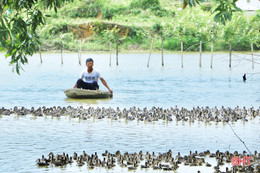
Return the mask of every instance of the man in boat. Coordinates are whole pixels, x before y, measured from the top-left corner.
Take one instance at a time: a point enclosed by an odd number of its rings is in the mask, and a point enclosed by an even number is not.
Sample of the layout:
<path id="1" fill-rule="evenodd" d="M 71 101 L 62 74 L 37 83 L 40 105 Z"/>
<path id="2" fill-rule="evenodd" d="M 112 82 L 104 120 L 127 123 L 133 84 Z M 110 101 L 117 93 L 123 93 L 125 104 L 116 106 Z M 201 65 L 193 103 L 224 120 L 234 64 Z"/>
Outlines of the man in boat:
<path id="1" fill-rule="evenodd" d="M 108 86 L 106 82 L 102 76 L 100 75 L 99 71 L 97 71 L 94 67 L 93 69 L 94 62 L 92 58 L 88 58 L 86 61 L 86 64 L 87 68 L 82 71 L 80 75 L 80 80 L 79 78 L 74 87 L 74 88 L 78 88 L 94 90 L 98 90 L 99 88 L 98 82 L 98 78 L 100 79 L 104 86 L 108 89 L 110 93 L 114 93 L 113 92 Z"/>

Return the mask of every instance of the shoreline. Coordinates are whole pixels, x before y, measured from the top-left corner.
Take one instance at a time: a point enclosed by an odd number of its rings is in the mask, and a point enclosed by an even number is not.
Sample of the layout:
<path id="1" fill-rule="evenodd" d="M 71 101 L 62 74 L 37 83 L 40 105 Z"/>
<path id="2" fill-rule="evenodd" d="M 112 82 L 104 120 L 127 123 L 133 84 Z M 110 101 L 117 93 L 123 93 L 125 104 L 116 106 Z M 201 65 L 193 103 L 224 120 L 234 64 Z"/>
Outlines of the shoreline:
<path id="1" fill-rule="evenodd" d="M 149 54 L 149 50 L 121 50 L 123 51 L 119 51 L 119 53 L 127 54 L 128 53 L 139 54 L 137 53 Z M 80 51 L 85 54 L 86 53 L 102 53 L 104 54 L 109 53 L 111 52 L 109 51 L 104 50 L 100 51 L 96 51 L 90 50 L 91 51 L 84 50 L 86 51 Z M 164 54 L 181 54 L 181 51 L 171 51 L 163 50 Z M 60 54 L 60 50 L 43 51 L 42 49 L 42 54 L 55 53 Z M 232 51 L 232 53 L 250 54 L 251 56 L 251 51 Z M 201 52 L 195 51 L 189 51 L 187 52 L 182 53 L 184 54 L 198 54 Z M 221 54 L 225 54 L 230 52 L 228 51 L 216 51 L 212 53 L 215 54 L 217 53 Z M 79 53 L 75 51 L 63 50 L 63 53 Z M 150 54 L 161 54 L 161 51 L 157 50 L 155 51 L 154 51 Z M 252 52 L 255 54 L 260 54 L 260 50 L 259 50 Z M 208 51 L 202 52 L 204 54 L 209 54 L 212 52 Z M 6 54 L 5 53 L 7 52 L 3 51 L 0 51 L 0 53 Z M 115 51 L 113 51 L 110 53 L 114 54 L 117 52 Z M 33 54 L 39 54 L 39 52 L 35 53 Z M 8 58 L 7 56 L 6 58 Z"/>

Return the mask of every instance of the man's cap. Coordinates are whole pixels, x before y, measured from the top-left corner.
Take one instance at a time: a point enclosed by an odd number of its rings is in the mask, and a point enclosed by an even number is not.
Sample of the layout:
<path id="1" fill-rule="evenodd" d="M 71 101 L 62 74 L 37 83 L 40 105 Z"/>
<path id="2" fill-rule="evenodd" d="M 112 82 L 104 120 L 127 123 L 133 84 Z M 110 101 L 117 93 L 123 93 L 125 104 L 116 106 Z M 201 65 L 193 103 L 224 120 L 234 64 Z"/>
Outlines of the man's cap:
<path id="1" fill-rule="evenodd" d="M 87 58 L 86 61 L 86 63 L 91 61 L 94 62 L 92 58 Z"/>

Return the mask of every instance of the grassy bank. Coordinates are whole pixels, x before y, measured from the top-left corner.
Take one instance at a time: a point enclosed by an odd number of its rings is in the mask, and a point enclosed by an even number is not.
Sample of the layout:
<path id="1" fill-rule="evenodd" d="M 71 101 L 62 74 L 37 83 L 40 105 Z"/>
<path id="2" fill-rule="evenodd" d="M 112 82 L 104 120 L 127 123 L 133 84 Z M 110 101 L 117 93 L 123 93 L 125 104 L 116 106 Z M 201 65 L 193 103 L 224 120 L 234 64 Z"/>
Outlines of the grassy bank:
<path id="1" fill-rule="evenodd" d="M 184 50 L 195 51 L 199 51 L 199 42 L 203 41 L 203 50 L 210 51 L 211 42 L 214 42 L 214 51 L 227 51 L 229 48 L 229 40 L 232 40 L 232 49 L 238 51 L 251 51 L 250 43 L 254 43 L 254 50 L 260 50 L 260 36 L 259 32 L 260 24 L 260 11 L 250 16 L 243 12 L 234 14 L 232 20 L 225 25 L 215 23 L 210 11 L 214 5 L 214 1 L 197 7 L 192 8 L 180 9 L 181 5 L 177 2 L 168 0 L 161 1 L 157 0 L 128 0 L 124 1 L 116 0 L 86 0 L 82 1 L 76 0 L 72 3 L 69 3 L 60 8 L 58 13 L 45 11 L 50 15 L 46 22 L 48 24 L 39 29 L 39 33 L 42 43 L 42 50 L 57 50 L 61 48 L 71 51 L 77 51 L 79 47 L 79 40 L 83 39 L 82 50 L 99 51 L 108 51 L 111 43 L 114 50 L 116 46 L 116 39 L 119 38 L 119 49 L 124 51 L 131 50 L 149 50 L 152 39 L 154 39 L 154 50 L 159 50 L 161 47 L 161 33 L 164 37 L 164 42 L 163 46 L 165 50 L 176 51 L 180 50 L 181 40 L 184 44 Z M 88 37 L 82 38 L 82 34 L 73 32 L 71 28 L 77 28 L 81 24 L 87 24 L 91 23 L 90 31 L 85 31 Z M 121 30 L 127 31 L 122 34 Z"/>

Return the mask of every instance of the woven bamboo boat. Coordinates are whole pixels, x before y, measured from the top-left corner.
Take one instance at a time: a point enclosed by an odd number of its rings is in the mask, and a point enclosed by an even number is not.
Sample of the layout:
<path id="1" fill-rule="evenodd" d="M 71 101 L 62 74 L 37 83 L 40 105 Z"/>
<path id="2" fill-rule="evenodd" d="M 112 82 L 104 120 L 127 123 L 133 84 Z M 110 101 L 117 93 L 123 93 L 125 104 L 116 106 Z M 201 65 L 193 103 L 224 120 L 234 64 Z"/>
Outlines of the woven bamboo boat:
<path id="1" fill-rule="evenodd" d="M 106 91 L 98 90 L 91 90 L 75 88 L 69 88 L 71 89 L 66 89 L 64 92 L 67 97 L 70 98 L 92 99 L 109 98 L 110 98 L 114 95 L 111 93 Z"/>

